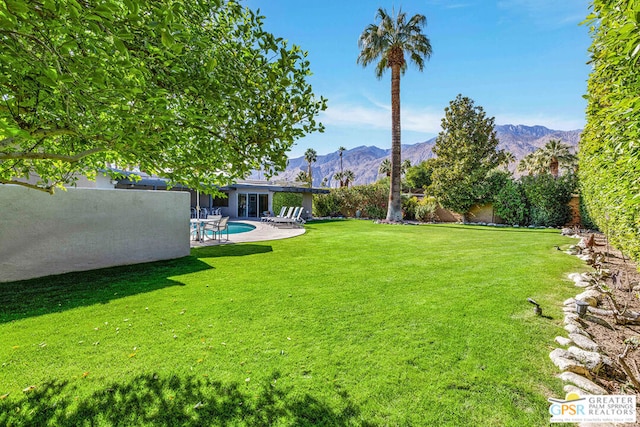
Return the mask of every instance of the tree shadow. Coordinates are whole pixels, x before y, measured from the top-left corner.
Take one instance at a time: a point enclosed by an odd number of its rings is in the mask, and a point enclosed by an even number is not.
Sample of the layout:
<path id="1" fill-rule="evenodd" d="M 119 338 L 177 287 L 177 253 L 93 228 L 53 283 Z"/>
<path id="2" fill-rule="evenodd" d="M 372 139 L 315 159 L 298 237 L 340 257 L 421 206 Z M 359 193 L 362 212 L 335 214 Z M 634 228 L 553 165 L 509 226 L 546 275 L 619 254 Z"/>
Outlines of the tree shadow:
<path id="1" fill-rule="evenodd" d="M 270 245 L 239 243 L 238 244 L 210 246 L 204 246 L 191 249 L 191 255 L 200 258 L 234 257 L 268 253 L 274 251 Z"/>
<path id="2" fill-rule="evenodd" d="M 229 384 L 193 376 L 180 377 L 174 376 L 161 377 L 157 374 L 140 375 L 125 383 L 113 383 L 80 400 L 75 397 L 76 388 L 67 382 L 53 381 L 37 387 L 20 398 L 0 400 L 0 425 L 26 426 L 43 425 L 69 426 L 90 425 L 131 425 L 174 426 L 235 425 L 268 426 L 274 425 L 321 426 L 374 425 L 362 420 L 361 411 L 345 392 L 337 391 L 334 406 L 308 393 L 299 395 L 292 386 L 283 386 L 279 381 L 279 373 L 274 373 L 269 381 L 261 385 Z"/>

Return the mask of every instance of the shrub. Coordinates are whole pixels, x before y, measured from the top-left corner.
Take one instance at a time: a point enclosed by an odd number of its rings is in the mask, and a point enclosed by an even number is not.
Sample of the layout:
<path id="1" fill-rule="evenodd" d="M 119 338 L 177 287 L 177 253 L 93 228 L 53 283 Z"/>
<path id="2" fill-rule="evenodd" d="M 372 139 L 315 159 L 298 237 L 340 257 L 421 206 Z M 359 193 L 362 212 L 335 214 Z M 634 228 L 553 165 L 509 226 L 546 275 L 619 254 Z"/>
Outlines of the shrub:
<path id="1" fill-rule="evenodd" d="M 576 178 L 574 174 L 567 174 L 556 179 L 547 173 L 534 176 L 526 176 L 521 178 L 523 189 L 529 203 L 530 209 L 529 213 L 530 219 L 530 223 L 534 225 L 555 227 L 563 225 L 569 221 L 570 217 L 570 209 L 568 205 L 573 193 L 576 189 Z"/>
<path id="2" fill-rule="evenodd" d="M 340 204 L 338 198 L 334 192 L 330 192 L 329 194 L 317 194 L 313 196 L 313 215 L 317 217 L 340 216 Z"/>
<path id="3" fill-rule="evenodd" d="M 302 206 L 302 194 L 298 193 L 277 192 L 273 194 L 272 207 L 275 214 L 279 213 L 282 207 L 285 206 L 289 207 L 292 206 Z"/>
<path id="4" fill-rule="evenodd" d="M 404 196 L 402 199 L 402 207 L 404 214 L 404 219 L 411 220 L 416 218 L 416 209 L 418 206 L 418 198 L 415 196 L 410 197 Z"/>
<path id="5" fill-rule="evenodd" d="M 354 217 L 359 209 L 362 217 L 377 219 L 385 217 L 387 209 L 389 186 L 388 181 L 379 182 L 372 184 L 331 189 L 329 194 L 314 196 L 314 215 L 319 216 L 333 216 L 342 215 L 348 217 Z"/>
<path id="6" fill-rule="evenodd" d="M 508 224 L 526 225 L 528 222 L 528 216 L 529 208 L 526 196 L 520 183 L 510 179 L 505 182 L 503 186 L 494 197 L 494 205 L 495 213 L 503 219 Z"/>
<path id="7" fill-rule="evenodd" d="M 431 196 L 426 196 L 418 202 L 415 212 L 415 217 L 420 221 L 426 222 L 430 222 L 435 221 L 436 217 L 435 213 L 438 206 L 437 200 Z"/>

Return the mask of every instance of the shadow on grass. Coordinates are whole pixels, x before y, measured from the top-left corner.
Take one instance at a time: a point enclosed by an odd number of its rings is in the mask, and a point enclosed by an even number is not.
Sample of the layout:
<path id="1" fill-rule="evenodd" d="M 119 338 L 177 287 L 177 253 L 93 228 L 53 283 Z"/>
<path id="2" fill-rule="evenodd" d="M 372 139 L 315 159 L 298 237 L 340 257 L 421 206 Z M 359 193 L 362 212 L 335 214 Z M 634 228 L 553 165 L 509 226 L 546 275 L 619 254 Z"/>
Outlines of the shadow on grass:
<path id="1" fill-rule="evenodd" d="M 72 426 L 87 425 L 127 425 L 174 426 L 235 425 L 268 426 L 273 425 L 322 426 L 372 425 L 361 421 L 361 412 L 345 392 L 338 392 L 334 404 L 338 409 L 311 395 L 296 393 L 292 387 L 283 386 L 278 380 L 279 376 L 276 372 L 270 381 L 260 385 L 225 384 L 205 378 L 171 376 L 162 378 L 156 374 L 141 375 L 126 383 L 115 383 L 95 392 L 88 397 L 77 400 L 74 387 L 66 382 L 52 382 L 39 386 L 22 397 L 0 400 L 0 425 L 26 426 L 41 425 Z"/>
<path id="2" fill-rule="evenodd" d="M 199 259 L 214 257 L 241 256 L 271 252 L 272 247 L 264 245 L 229 245 L 196 249 L 192 250 L 192 255 L 178 259 L 65 274 L 14 282 L 0 283 L 0 323 L 36 316 L 60 312 L 79 307 L 103 303 L 133 295 L 150 292 L 172 286 L 184 286 L 173 277 L 215 268 Z"/>
<path id="3" fill-rule="evenodd" d="M 207 246 L 192 248 L 191 251 L 192 256 L 199 258 L 235 257 L 267 253 L 274 251 L 270 245 L 239 243 L 237 244 L 227 245 Z"/>

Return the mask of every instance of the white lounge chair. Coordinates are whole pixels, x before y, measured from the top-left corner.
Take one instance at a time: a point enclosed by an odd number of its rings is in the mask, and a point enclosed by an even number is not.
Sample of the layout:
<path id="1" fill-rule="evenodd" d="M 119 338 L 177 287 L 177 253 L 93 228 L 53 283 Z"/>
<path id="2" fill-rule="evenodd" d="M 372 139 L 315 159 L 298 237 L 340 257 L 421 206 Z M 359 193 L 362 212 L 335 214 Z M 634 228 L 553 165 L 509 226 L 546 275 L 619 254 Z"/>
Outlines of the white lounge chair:
<path id="1" fill-rule="evenodd" d="M 294 207 L 289 207 L 288 211 L 287 211 L 286 215 L 282 216 L 279 216 L 268 218 L 268 222 L 273 225 L 279 221 L 285 220 L 292 217 L 294 213 Z"/>
<path id="2" fill-rule="evenodd" d="M 301 217 L 302 213 L 304 212 L 304 208 L 300 207 L 296 207 L 293 214 L 289 217 L 276 219 L 273 220 L 274 225 L 286 224 L 291 225 L 291 227 L 295 226 L 296 225 L 301 221 L 303 221 Z"/>

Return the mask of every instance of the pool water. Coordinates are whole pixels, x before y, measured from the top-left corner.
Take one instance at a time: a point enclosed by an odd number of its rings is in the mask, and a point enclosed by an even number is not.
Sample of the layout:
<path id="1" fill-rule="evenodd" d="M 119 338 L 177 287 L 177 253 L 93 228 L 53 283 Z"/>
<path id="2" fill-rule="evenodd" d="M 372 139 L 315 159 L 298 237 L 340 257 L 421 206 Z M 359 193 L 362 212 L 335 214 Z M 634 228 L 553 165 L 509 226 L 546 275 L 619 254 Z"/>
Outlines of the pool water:
<path id="1" fill-rule="evenodd" d="M 238 234 L 248 232 L 254 230 L 256 227 L 253 225 L 244 223 L 236 222 L 228 222 L 229 234 Z M 212 236 L 212 230 L 207 231 L 208 236 Z M 226 234 L 226 231 L 223 231 L 223 234 Z"/>

